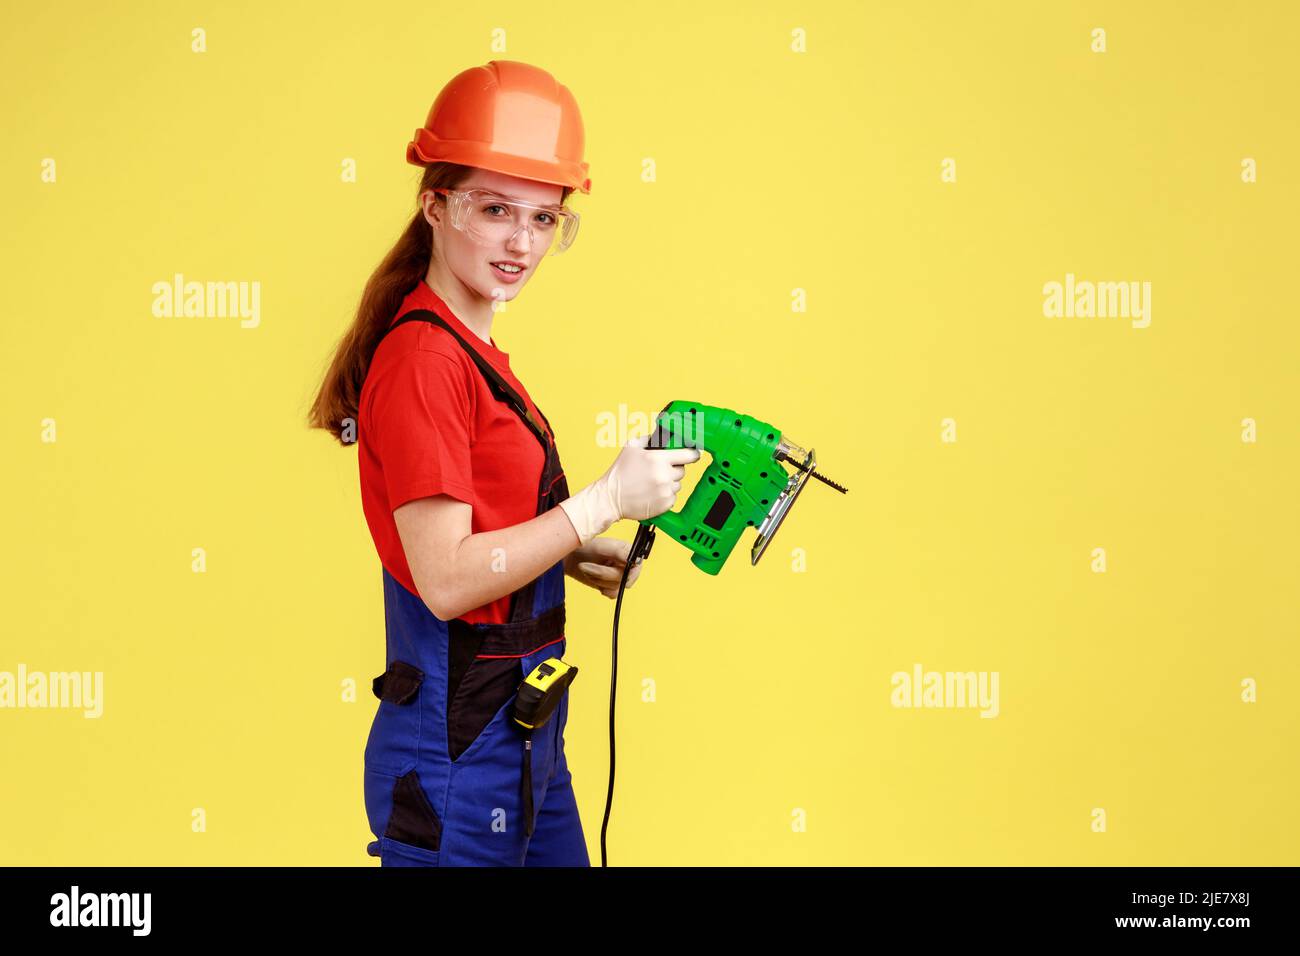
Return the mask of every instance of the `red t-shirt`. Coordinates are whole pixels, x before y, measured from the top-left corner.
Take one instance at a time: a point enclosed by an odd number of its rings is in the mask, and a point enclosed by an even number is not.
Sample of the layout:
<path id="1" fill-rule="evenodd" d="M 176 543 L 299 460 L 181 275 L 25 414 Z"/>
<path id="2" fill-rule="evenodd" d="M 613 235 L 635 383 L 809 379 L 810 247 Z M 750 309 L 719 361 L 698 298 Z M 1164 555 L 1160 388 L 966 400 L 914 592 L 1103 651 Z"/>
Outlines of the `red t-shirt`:
<path id="1" fill-rule="evenodd" d="M 392 513 L 398 506 L 415 499 L 443 493 L 472 505 L 472 533 L 496 530 L 534 519 L 545 452 L 535 435 L 509 406 L 495 397 L 473 360 L 446 330 L 425 321 L 412 321 L 386 334 L 375 352 L 359 398 L 358 442 L 361 495 L 364 513 L 383 567 L 413 594 L 417 593 Z M 465 326 L 423 279 L 404 300 L 393 320 L 414 309 L 427 309 L 438 314 L 502 375 L 536 414 L 536 406 L 509 367 L 509 356 Z M 472 624 L 508 622 L 510 594 L 461 616 Z"/>

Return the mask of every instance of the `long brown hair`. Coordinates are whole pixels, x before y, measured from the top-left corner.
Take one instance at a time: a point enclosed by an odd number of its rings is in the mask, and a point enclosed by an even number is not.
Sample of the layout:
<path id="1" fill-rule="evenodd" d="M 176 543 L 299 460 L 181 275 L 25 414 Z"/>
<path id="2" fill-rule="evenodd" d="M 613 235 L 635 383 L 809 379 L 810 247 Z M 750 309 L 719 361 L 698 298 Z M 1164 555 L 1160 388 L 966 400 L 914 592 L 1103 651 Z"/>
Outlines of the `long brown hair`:
<path id="1" fill-rule="evenodd" d="M 338 343 L 331 363 L 307 417 L 309 427 L 326 429 L 344 446 L 352 443 L 343 437 L 348 419 L 354 424 L 349 433 L 355 437 L 360 394 L 373 355 L 406 295 L 427 275 L 433 256 L 432 228 L 424 216 L 418 197 L 426 190 L 436 188 L 455 189 L 472 174 L 474 168 L 450 163 L 433 163 L 426 167 L 417 192 L 417 210 L 396 244 L 372 274 L 365 286 L 354 322 Z M 561 201 L 565 202 L 573 190 L 564 186 Z"/>

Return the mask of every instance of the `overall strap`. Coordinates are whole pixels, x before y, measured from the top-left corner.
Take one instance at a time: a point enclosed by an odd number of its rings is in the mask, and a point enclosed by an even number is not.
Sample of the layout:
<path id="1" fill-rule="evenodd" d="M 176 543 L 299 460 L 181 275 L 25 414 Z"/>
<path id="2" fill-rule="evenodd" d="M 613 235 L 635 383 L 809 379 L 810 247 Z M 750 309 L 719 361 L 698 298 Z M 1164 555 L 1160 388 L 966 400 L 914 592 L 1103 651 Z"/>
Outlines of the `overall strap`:
<path id="1" fill-rule="evenodd" d="M 439 326 L 449 332 L 475 363 L 495 396 L 512 408 L 541 444 L 545 454 L 538 494 L 537 515 L 541 514 L 568 496 L 568 489 L 548 421 L 538 408 L 541 422 L 533 414 L 524 400 L 489 361 L 474 348 L 443 318 L 430 310 L 418 309 L 403 314 L 390 327 L 389 331 L 406 322 L 422 321 Z M 534 579 L 511 594 L 507 625 L 474 625 L 470 632 L 475 635 L 486 630 L 505 631 L 527 626 L 533 621 L 533 607 L 538 579 Z M 563 609 L 561 604 L 558 632 L 563 633 Z M 544 613 L 541 618 L 549 621 L 552 615 Z"/>
<path id="2" fill-rule="evenodd" d="M 542 423 L 538 421 L 524 400 L 505 380 L 494 366 L 474 348 L 440 316 L 429 310 L 418 309 L 407 312 L 394 322 L 389 331 L 402 324 L 413 321 L 424 321 L 441 327 L 449 332 L 476 364 L 496 396 L 511 406 L 533 433 L 545 449 L 550 446 L 549 425 L 543 414 Z"/>

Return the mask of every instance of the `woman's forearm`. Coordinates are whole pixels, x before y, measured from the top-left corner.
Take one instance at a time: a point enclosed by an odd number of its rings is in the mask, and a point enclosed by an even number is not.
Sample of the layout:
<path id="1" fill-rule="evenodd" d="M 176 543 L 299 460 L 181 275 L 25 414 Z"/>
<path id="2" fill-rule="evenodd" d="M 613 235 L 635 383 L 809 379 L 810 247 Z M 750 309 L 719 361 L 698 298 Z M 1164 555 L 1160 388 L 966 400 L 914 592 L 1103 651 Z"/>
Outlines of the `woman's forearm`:
<path id="1" fill-rule="evenodd" d="M 506 528 L 469 535 L 460 542 L 449 563 L 450 572 L 438 586 L 439 608 L 434 612 L 444 620 L 448 620 L 498 599 L 523 587 L 579 546 L 579 536 L 562 508 L 556 507 L 532 519 Z"/>

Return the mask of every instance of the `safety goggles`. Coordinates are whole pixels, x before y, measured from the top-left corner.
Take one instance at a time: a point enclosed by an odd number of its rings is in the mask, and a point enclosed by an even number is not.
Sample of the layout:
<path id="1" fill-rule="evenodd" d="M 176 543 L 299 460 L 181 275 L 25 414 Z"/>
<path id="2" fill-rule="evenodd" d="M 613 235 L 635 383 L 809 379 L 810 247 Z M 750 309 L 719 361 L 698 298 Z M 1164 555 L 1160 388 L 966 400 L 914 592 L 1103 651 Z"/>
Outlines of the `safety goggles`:
<path id="1" fill-rule="evenodd" d="M 503 244 L 513 239 L 520 229 L 528 229 L 530 242 L 541 244 L 546 254 L 553 255 L 562 252 L 572 245 L 578 231 L 579 215 L 566 207 L 538 204 L 507 198 L 486 189 L 455 190 L 440 188 L 433 191 L 446 197 L 449 217 L 452 226 L 465 232 L 478 243 L 490 245 Z"/>

